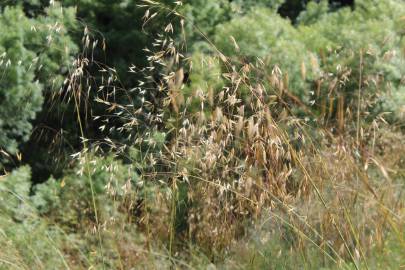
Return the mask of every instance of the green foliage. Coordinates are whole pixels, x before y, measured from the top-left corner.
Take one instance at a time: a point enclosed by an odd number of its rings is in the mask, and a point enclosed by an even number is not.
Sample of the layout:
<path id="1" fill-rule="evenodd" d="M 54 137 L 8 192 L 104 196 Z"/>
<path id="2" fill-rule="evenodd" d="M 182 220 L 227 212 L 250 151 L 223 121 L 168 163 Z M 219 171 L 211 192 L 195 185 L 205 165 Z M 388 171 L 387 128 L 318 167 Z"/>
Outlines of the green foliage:
<path id="1" fill-rule="evenodd" d="M 301 74 L 301 67 L 303 62 L 309 62 L 309 54 L 307 48 L 298 38 L 301 34 L 293 27 L 289 21 L 282 18 L 275 11 L 259 8 L 253 10 L 243 17 L 234 19 L 228 23 L 217 26 L 215 38 L 215 43 L 222 52 L 226 55 L 239 55 L 243 57 L 247 57 L 247 61 L 253 61 L 258 57 L 264 60 L 269 69 L 268 74 L 277 65 L 289 79 L 289 89 L 295 93 L 303 96 L 307 85 Z M 237 47 L 232 43 L 231 36 L 235 40 Z M 254 76 L 263 76 L 256 73 Z M 307 76 L 310 76 L 309 71 Z"/>
<path id="2" fill-rule="evenodd" d="M 242 6 L 246 8 L 244 9 L 248 9 L 256 6 L 260 8 L 261 7 L 270 8 L 276 11 L 282 4 L 287 3 L 287 5 L 289 1 L 283 0 L 260 0 L 256 1 L 252 0 L 245 1 L 237 0 L 238 1 L 233 1 L 234 3 Z"/>
<path id="3" fill-rule="evenodd" d="M 210 57 L 203 54 L 196 52 L 198 53 L 193 54 L 190 60 L 191 64 L 191 74 L 189 79 L 190 83 L 184 86 L 182 90 L 186 100 L 191 100 L 192 104 L 187 104 L 189 108 L 195 112 L 208 109 L 209 108 L 201 108 L 202 101 L 205 99 L 209 99 L 209 104 L 213 105 L 214 101 L 213 102 L 214 96 L 216 96 L 225 84 L 222 79 L 222 75 L 221 64 L 219 59 L 214 57 Z"/>
<path id="4" fill-rule="evenodd" d="M 373 6 L 358 0 L 355 11 L 346 8 L 330 13 L 326 13 L 326 3 L 314 4 L 309 5 L 308 10 L 300 15 L 299 20 L 302 24 L 297 27 L 300 33 L 300 39 L 310 51 L 317 53 L 319 57 L 320 77 L 326 80 L 324 93 L 330 91 L 333 79 L 327 79 L 326 74 L 330 74 L 332 78 L 339 77 L 346 72 L 347 76 L 335 91 L 346 96 L 347 103 L 357 100 L 356 92 L 359 86 L 360 77 L 362 82 L 362 95 L 371 100 L 373 96 L 378 100 L 380 94 L 392 91 L 400 91 L 401 80 L 405 73 L 403 63 L 404 59 L 402 42 L 403 36 L 402 30 L 404 25 L 399 22 L 402 13 L 400 11 L 404 4 L 399 1 L 380 1 Z M 362 64 L 360 69 L 360 60 Z"/>
<path id="5" fill-rule="evenodd" d="M 7 178 L 3 179 L 0 183 L 0 190 L 1 194 L 0 207 L 1 211 L 4 215 L 14 219 L 21 221 L 25 219 L 28 214 L 29 217 L 30 211 L 29 206 L 26 202 L 29 200 L 29 196 L 31 184 L 30 182 L 31 174 L 29 167 L 22 167 L 17 170 L 13 171 Z"/>
<path id="6" fill-rule="evenodd" d="M 404 4 L 400 1 L 386 0 L 370 5 L 366 2 L 358 1 L 355 9 L 344 8 L 331 12 L 327 1 L 309 2 L 307 9 L 302 12 L 294 25 L 276 13 L 274 9 L 263 6 L 254 6 L 245 12 L 229 19 L 218 20 L 206 33 L 214 33 L 209 38 L 222 53 L 242 65 L 260 58 L 265 64 L 265 70 L 256 71 L 251 74 L 251 80 L 267 79 L 273 74 L 276 66 L 281 69 L 281 79 L 284 83 L 284 87 L 308 104 L 315 102 L 314 111 L 321 110 L 322 102 L 327 99 L 341 95 L 345 96 L 345 104 L 354 104 L 357 100 L 357 91 L 359 87 L 359 79 L 361 74 L 362 95 L 368 99 L 374 98 L 377 103 L 380 95 L 391 91 L 395 92 L 399 91 L 405 71 L 403 63 L 404 59 L 403 52 L 403 34 L 404 24 L 401 18 Z M 209 45 L 204 46 L 200 43 L 193 48 L 197 55 L 202 52 L 207 55 L 215 53 L 215 51 L 206 49 Z M 265 88 L 271 88 L 272 84 L 266 84 Z M 319 83 L 320 90 L 315 87 Z M 362 64 L 360 69 L 360 60 Z"/>
<path id="7" fill-rule="evenodd" d="M 151 200 L 150 205 L 155 195 L 146 185 L 140 190 L 143 185 L 137 175 L 131 167 L 111 158 L 92 158 L 79 165 L 73 170 L 66 172 L 64 178 L 58 181 L 52 178 L 41 184 L 36 185 L 31 189 L 30 168 L 26 166 L 16 169 L 9 175 L 0 179 L 0 244 L 7 248 L 0 251 L 0 267 L 8 264 L 24 268 L 29 265 L 31 269 L 42 269 L 67 268 L 66 251 L 76 258 L 75 266 L 81 265 L 94 266 L 105 260 L 99 253 L 96 257 L 90 253 L 99 246 L 92 235 L 88 235 L 88 229 L 96 226 L 93 197 L 100 222 L 112 227 L 117 223 L 122 225 L 122 233 L 119 237 L 130 237 L 133 245 L 141 235 L 136 230 L 138 220 L 133 215 L 134 223 L 128 222 L 128 218 L 135 209 L 137 199 Z M 105 234 L 103 243 L 109 248 L 115 244 L 117 236 Z M 116 254 L 114 250 L 108 251 L 102 255 L 108 257 L 112 268 L 116 268 L 115 262 Z"/>
<path id="8" fill-rule="evenodd" d="M 328 2 L 327 0 L 323 0 L 318 3 L 314 1 L 309 2 L 304 11 L 302 11 L 297 19 L 298 24 L 300 25 L 304 25 L 311 24 L 317 22 L 320 18 L 320 17 L 324 15 L 329 11 L 328 6 Z"/>
<path id="9" fill-rule="evenodd" d="M 1 97 L 0 112 L 0 131 L 1 129 L 0 143 L 8 152 L 15 153 L 19 143 L 28 139 L 31 126 L 29 122 L 41 108 L 43 99 L 41 91 L 42 87 L 39 82 L 35 80 L 35 76 L 34 72 L 29 70 L 35 58 L 35 53 L 24 47 L 26 34 L 30 29 L 30 21 L 26 18 L 21 10 L 14 8 L 6 8 L 1 15 L 0 20 L 0 26 L 2 30 L 0 37 L 0 49 L 2 56 L 1 64 L 2 77 L 0 83 L 0 93 Z"/>
<path id="10" fill-rule="evenodd" d="M 47 214 L 54 217 L 59 220 L 62 219 L 64 224 L 79 225 L 82 216 L 94 217 L 94 207 L 92 199 L 94 195 L 96 202 L 96 207 L 100 219 L 105 220 L 112 218 L 118 218 L 118 205 L 113 202 L 115 200 L 121 201 L 126 195 L 133 196 L 133 192 L 136 187 L 139 180 L 138 176 L 130 167 L 122 165 L 120 161 L 115 161 L 111 158 L 100 159 L 96 158 L 90 160 L 83 158 L 83 164 L 72 171 L 65 173 L 65 177 L 60 181 L 56 181 L 52 178 L 42 184 L 36 185 L 34 190 L 33 203 L 42 214 Z"/>
<path id="11" fill-rule="evenodd" d="M 77 47 L 73 44 L 68 34 L 69 28 L 73 27 L 74 19 L 74 9 L 62 9 L 56 5 L 45 10 L 46 14 L 33 18 L 29 18 L 25 15 L 20 6 L 12 7 L 6 7 L 0 11 L 0 27 L 2 31 L 0 35 L 0 70 L 2 75 L 0 79 L 0 144 L 8 153 L 15 154 L 20 144 L 28 140 L 32 129 L 31 122 L 41 109 L 44 98 L 44 90 L 50 91 L 54 89 L 59 90 L 72 60 L 72 56 L 76 51 Z"/>
<path id="12" fill-rule="evenodd" d="M 211 0 L 207 1 L 201 0 L 194 0 L 187 4 L 186 4 L 181 13 L 187 18 L 186 30 L 187 36 L 188 34 L 187 40 L 192 40 L 193 46 L 195 46 L 197 41 L 205 41 L 203 36 L 199 32 L 201 31 L 203 35 L 207 35 L 209 37 L 214 35 L 215 30 L 215 26 L 229 20 L 231 16 L 231 8 L 230 4 L 228 0 Z M 194 27 L 198 27 L 198 30 L 195 30 Z"/>
<path id="13" fill-rule="evenodd" d="M 390 120 L 392 121 L 389 122 L 398 122 L 403 123 L 405 120 L 405 89 L 403 85 L 401 88 L 394 90 L 396 91 L 386 93 L 386 94 L 381 97 L 381 104 L 382 108 L 379 110 L 390 113 L 385 117 Z"/>
<path id="14" fill-rule="evenodd" d="M 49 224 L 43 219 L 39 217 L 36 209 L 32 202 L 32 198 L 30 194 L 31 183 L 30 178 L 30 168 L 26 166 L 14 170 L 11 174 L 0 181 L 0 194 L 1 198 L 0 203 L 0 243 L 3 247 L 0 253 L 0 268 L 9 269 L 23 269 L 29 265 L 31 269 L 52 268 L 62 268 L 66 267 L 66 263 L 58 248 L 62 248 L 61 242 L 62 236 L 57 227 Z"/>
<path id="15" fill-rule="evenodd" d="M 181 13 L 186 19 L 186 23 L 185 32 L 187 36 L 187 41 L 192 44 L 193 47 L 197 47 L 201 41 L 207 41 L 207 38 L 210 39 L 216 34 L 216 26 L 228 22 L 234 18 L 236 19 L 253 9 L 270 9 L 275 12 L 276 12 L 278 8 L 285 0 L 275 0 L 245 1 L 236 0 L 238 1 L 221 0 L 217 1 L 213 0 L 204 1 L 200 0 L 191 0 L 181 9 Z"/>

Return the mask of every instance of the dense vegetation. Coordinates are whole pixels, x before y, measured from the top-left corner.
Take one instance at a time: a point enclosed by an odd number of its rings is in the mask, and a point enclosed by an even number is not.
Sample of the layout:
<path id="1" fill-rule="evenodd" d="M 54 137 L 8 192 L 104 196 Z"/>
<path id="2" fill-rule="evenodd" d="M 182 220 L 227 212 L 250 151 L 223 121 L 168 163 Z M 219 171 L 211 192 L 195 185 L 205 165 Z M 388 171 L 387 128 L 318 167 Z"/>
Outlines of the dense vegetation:
<path id="1" fill-rule="evenodd" d="M 42 1 L 2 0 L 0 4 L 0 214 L 0 269 L 366 269 L 399 269 L 405 266 L 405 170 L 405 57 L 405 3 L 401 0 L 311 1 L 287 0 L 191 0 L 187 1 L 121 0 L 88 0 Z"/>

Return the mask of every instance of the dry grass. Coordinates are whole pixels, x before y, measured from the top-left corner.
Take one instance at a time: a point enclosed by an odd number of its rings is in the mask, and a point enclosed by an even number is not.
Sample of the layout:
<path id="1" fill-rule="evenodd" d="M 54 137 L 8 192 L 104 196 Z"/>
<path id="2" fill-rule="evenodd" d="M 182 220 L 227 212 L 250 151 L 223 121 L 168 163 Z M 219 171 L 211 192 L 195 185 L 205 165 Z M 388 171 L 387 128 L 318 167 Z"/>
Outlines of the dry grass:
<path id="1" fill-rule="evenodd" d="M 263 62 L 248 63 L 226 57 L 219 51 L 205 60 L 209 71 L 209 61 L 218 62 L 224 71 L 220 76 L 225 86 L 219 89 L 209 85 L 205 89 L 183 90 L 188 86 L 183 83 L 185 70 L 191 73 L 193 64 L 180 49 L 184 40 L 178 44 L 171 37 L 173 25 L 169 23 L 150 51 L 151 68 L 142 71 L 148 74 L 135 90 L 142 101 L 139 107 L 135 107 L 132 100 L 115 102 L 114 98 L 119 91 L 114 85 L 116 78 L 113 71 L 101 88 L 105 99 L 98 96 L 97 101 L 106 105 L 108 114 L 102 129 L 107 129 L 114 116 L 124 123 L 114 129 L 128 136 L 129 146 L 140 149 L 145 153 L 141 161 L 148 165 L 140 172 L 143 181 L 165 187 L 165 191 L 158 195 L 160 211 L 151 213 L 146 206 L 138 214 L 149 242 L 162 241 L 167 245 L 169 257 L 185 251 L 185 242 L 197 245 L 213 262 L 227 255 L 234 243 L 249 235 L 248 228 L 262 224 L 263 217 L 271 216 L 264 223 L 272 223 L 269 232 L 288 236 L 290 248 L 304 254 L 308 246 L 316 247 L 326 266 L 329 262 L 343 266 L 351 263 L 356 268 L 367 267 L 367 257 L 374 248 L 384 246 L 387 234 L 394 231 L 400 241 L 403 237 L 402 163 L 405 152 L 398 139 L 404 137 L 399 131 L 391 130 L 380 115 L 371 120 L 363 120 L 374 101 L 375 95 L 364 96 L 370 81 L 376 78 L 362 74 L 362 52 L 359 53 L 360 78 L 350 78 L 350 71 L 343 68 L 336 78 L 321 79 L 322 83 L 314 83 L 315 103 L 312 109 L 288 90 L 288 79 L 276 65 L 269 74 L 263 71 L 268 69 Z M 357 100 L 346 102 L 339 87 L 350 79 L 357 79 L 360 83 Z M 107 138 L 103 143 L 107 143 L 117 155 L 126 155 L 126 147 Z M 305 117 L 295 115 L 296 106 L 307 113 Z M 156 135 L 163 136 L 163 142 L 157 148 Z M 124 90 L 120 98 L 132 96 Z M 179 17 L 182 25 L 184 18 L 174 12 L 174 18 Z M 159 99 L 150 100 L 151 95 L 160 95 Z M 158 89 L 157 93 L 149 95 L 152 89 Z M 145 14 L 146 22 L 152 18 Z M 302 72 L 305 79 L 305 66 Z"/>

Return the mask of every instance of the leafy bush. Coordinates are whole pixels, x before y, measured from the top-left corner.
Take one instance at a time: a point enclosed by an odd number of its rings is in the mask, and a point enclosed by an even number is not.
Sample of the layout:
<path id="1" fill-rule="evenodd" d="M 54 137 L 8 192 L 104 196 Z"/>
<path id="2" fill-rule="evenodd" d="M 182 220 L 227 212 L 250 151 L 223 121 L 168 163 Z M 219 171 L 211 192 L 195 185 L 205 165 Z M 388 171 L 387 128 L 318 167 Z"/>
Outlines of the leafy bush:
<path id="1" fill-rule="evenodd" d="M 272 9 L 261 6 L 251 8 L 240 16 L 236 16 L 217 24 L 205 32 L 214 34 L 208 37 L 223 54 L 239 62 L 239 68 L 258 58 L 266 64 L 259 70 L 253 70 L 249 79 L 262 82 L 266 89 L 274 87 L 274 72 L 280 68 L 282 89 L 295 95 L 320 115 L 327 118 L 337 118 L 339 103 L 343 104 L 343 111 L 350 106 L 355 109 L 358 99 L 358 89 L 361 88 L 360 96 L 372 103 L 360 103 L 370 110 L 379 100 L 380 95 L 391 91 L 398 92 L 404 75 L 403 60 L 403 26 L 400 12 L 402 5 L 400 1 L 387 0 L 372 4 L 359 1 L 354 10 L 343 8 L 330 13 L 327 1 L 310 2 L 306 10 L 301 13 L 295 25 L 282 18 Z M 211 54 L 216 51 L 207 51 L 204 46 L 198 45 L 193 50 Z"/>
<path id="2" fill-rule="evenodd" d="M 74 22 L 74 13 L 72 9 L 61 10 L 57 5 L 47 9 L 46 14 L 35 18 L 29 18 L 25 15 L 20 6 L 14 7 L 6 7 L 0 10 L 0 26 L 2 30 L 0 37 L 0 70 L 2 74 L 0 82 L 0 134 L 0 145 L 11 154 L 15 154 L 20 144 L 28 140 L 32 129 L 31 122 L 41 109 L 44 98 L 44 89 L 59 90 L 62 85 L 64 77 L 72 60 L 72 55 L 76 52 L 77 48 L 72 42 L 68 34 L 68 30 Z"/>

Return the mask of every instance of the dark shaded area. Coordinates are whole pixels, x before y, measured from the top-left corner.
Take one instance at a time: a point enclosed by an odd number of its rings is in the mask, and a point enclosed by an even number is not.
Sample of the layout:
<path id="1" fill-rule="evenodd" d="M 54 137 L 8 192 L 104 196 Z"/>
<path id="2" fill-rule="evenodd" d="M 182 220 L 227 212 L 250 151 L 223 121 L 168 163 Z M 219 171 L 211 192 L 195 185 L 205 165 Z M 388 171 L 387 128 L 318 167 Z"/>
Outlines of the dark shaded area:
<path id="1" fill-rule="evenodd" d="M 348 6 L 352 8 L 354 8 L 355 2 L 355 0 L 331 0 L 329 1 L 332 8 L 339 8 Z"/>
<path id="2" fill-rule="evenodd" d="M 293 22 L 295 22 L 300 12 L 304 10 L 306 5 L 308 2 L 308 0 L 288 0 L 278 9 L 279 14 L 283 17 L 288 18 Z"/>
<path id="3" fill-rule="evenodd" d="M 293 22 L 295 22 L 299 14 L 304 10 L 305 10 L 306 5 L 311 1 L 309 0 L 287 0 L 278 10 L 279 14 L 283 17 L 288 18 Z M 353 0 L 329 0 L 329 4 L 332 11 L 333 10 L 340 8 L 350 6 L 348 7 L 354 8 L 355 1 Z M 316 0 L 317 3 L 321 0 Z"/>

